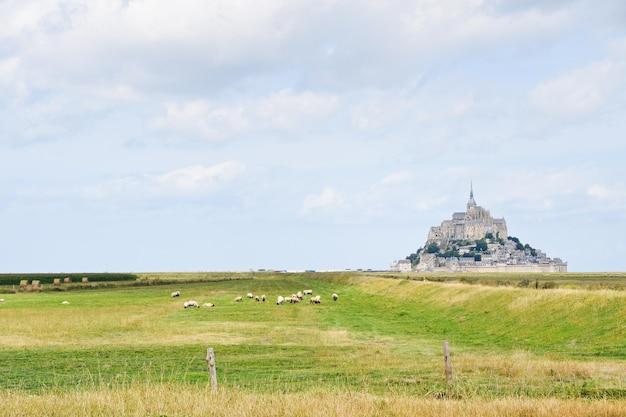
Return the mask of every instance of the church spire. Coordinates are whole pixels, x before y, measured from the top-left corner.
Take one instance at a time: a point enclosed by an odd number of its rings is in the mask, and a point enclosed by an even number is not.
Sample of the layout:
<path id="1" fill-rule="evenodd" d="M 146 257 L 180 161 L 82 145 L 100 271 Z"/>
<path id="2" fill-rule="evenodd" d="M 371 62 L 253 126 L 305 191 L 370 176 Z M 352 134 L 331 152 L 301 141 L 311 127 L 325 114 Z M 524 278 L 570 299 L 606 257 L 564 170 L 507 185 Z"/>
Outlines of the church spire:
<path id="1" fill-rule="evenodd" d="M 476 205 L 476 203 L 474 199 L 473 190 L 473 183 L 471 180 L 470 185 L 470 196 L 467 205 L 468 209 L 471 207 L 475 207 Z"/>

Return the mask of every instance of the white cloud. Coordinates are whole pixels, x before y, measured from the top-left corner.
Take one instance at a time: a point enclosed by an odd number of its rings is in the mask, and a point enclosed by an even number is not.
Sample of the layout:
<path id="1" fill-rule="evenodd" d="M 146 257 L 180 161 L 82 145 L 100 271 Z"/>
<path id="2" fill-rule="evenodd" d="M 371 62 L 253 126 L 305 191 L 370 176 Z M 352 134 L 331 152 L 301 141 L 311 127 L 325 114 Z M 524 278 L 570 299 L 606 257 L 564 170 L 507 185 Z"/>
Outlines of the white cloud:
<path id="1" fill-rule="evenodd" d="M 444 91 L 437 91 L 433 88 L 422 91 L 418 94 L 403 91 L 397 92 L 369 92 L 359 99 L 356 104 L 351 110 L 351 122 L 355 128 L 365 131 L 380 129 L 405 123 L 410 124 L 420 124 L 444 120 L 449 121 L 463 116 L 470 112 L 475 105 L 475 100 L 473 94 L 459 94 L 456 90 L 451 93 Z"/>
<path id="2" fill-rule="evenodd" d="M 19 58 L 11 57 L 12 58 L 0 59 L 0 85 L 7 85 L 11 83 L 16 75 L 19 67 Z"/>
<path id="3" fill-rule="evenodd" d="M 241 175 L 244 170 L 243 164 L 233 161 L 227 161 L 215 165 L 209 166 L 198 165 L 175 170 L 155 176 L 153 179 L 157 189 L 166 192 L 170 190 L 175 192 L 186 193 L 193 193 L 204 192 L 213 190 L 222 185 L 231 181 Z"/>
<path id="4" fill-rule="evenodd" d="M 448 198 L 444 196 L 420 196 L 415 202 L 414 206 L 416 210 L 425 212 L 430 211 L 434 209 L 439 207 L 448 201 Z"/>
<path id="5" fill-rule="evenodd" d="M 358 0 L 352 2 L 291 0 L 229 1 L 182 0 L 174 2 L 165 0 L 125 1 L 102 0 L 28 1 L 4 1 L 0 6 L 0 38 L 19 40 L 30 79 L 41 86 L 62 87 L 66 84 L 102 82 L 103 78 L 121 80 L 130 85 L 143 85 L 144 89 L 163 92 L 174 86 L 215 91 L 235 80 L 243 80 L 247 88 L 251 79 L 281 72 L 288 77 L 296 72 L 306 74 L 306 82 L 358 87 L 366 84 L 403 83 L 415 76 L 414 65 L 418 57 L 502 43 L 512 38 L 533 37 L 552 32 L 574 18 L 560 8 L 545 10 L 534 9 L 495 14 L 490 1 L 424 0 L 413 2 L 393 0 L 384 3 Z"/>
<path id="6" fill-rule="evenodd" d="M 220 140 L 243 131 L 247 128 L 247 121 L 244 115 L 241 107 L 233 106 L 228 108 L 224 107 L 212 106 L 206 101 L 202 100 L 196 100 L 177 104 L 168 104 L 166 107 L 166 114 L 153 122 L 153 127 L 169 132 L 187 135 L 198 136 L 208 140 Z"/>
<path id="7" fill-rule="evenodd" d="M 604 184 L 594 183 L 588 187 L 586 191 L 588 196 L 600 202 L 612 205 L 614 205 L 626 202 L 626 190 L 623 189 L 623 187 L 613 186 L 608 186 Z"/>
<path id="8" fill-rule="evenodd" d="M 604 60 L 584 67 L 575 69 L 554 79 L 543 82 L 533 89 L 530 94 L 530 99 L 533 104 L 543 111 L 549 114 L 565 116 L 575 116 L 591 112 L 602 106 L 609 98 L 614 91 L 624 80 L 625 67 L 623 63 L 610 60 Z"/>
<path id="9" fill-rule="evenodd" d="M 9 93 L 4 97 L 9 97 L 19 99 L 24 97 L 27 93 L 27 89 L 26 84 L 20 76 L 20 60 L 17 56 L 4 59 L 0 59 L 0 93 Z M 2 97 L 0 97 L 0 104 L 2 101 Z"/>
<path id="10" fill-rule="evenodd" d="M 166 110 L 166 114 L 153 122 L 154 127 L 171 132 L 198 136 L 208 140 L 221 140 L 254 130 L 255 131 L 292 132 L 300 130 L 310 131 L 316 128 L 317 123 L 330 116 L 337 106 L 338 99 L 334 96 L 326 94 L 317 94 L 309 92 L 296 93 L 289 90 L 283 90 L 265 97 L 251 100 L 243 100 L 235 104 L 213 104 L 203 100 L 195 100 L 177 104 L 168 104 Z"/>
<path id="11" fill-rule="evenodd" d="M 158 174 L 149 174 L 130 176 L 110 180 L 97 185 L 84 188 L 81 193 L 84 197 L 92 199 L 123 198 L 136 198 L 170 196 L 196 196 L 216 191 L 232 182 L 243 174 L 245 167 L 240 161 L 226 161 L 213 165 L 196 165 L 182 168 Z"/>
<path id="12" fill-rule="evenodd" d="M 384 186 L 393 185 L 404 184 L 411 181 L 413 178 L 413 174 L 408 171 L 398 171 L 389 174 L 384 177 L 380 180 L 379 184 Z"/>
<path id="13" fill-rule="evenodd" d="M 345 208 L 346 206 L 346 201 L 344 196 L 332 187 L 325 187 L 320 193 L 307 195 L 302 203 L 301 214 L 305 214 L 330 211 Z"/>

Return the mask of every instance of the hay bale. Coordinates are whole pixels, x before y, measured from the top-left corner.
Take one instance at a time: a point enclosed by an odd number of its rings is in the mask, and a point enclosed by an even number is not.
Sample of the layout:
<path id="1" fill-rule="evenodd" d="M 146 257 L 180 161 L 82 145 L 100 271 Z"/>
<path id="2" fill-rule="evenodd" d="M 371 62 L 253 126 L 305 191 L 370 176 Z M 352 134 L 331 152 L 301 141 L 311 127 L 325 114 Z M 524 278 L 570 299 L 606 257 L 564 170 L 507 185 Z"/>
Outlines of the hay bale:
<path id="1" fill-rule="evenodd" d="M 31 289 L 34 291 L 40 291 L 43 287 L 43 286 L 40 281 L 41 280 L 33 280 L 32 282 Z"/>
<path id="2" fill-rule="evenodd" d="M 89 283 L 89 281 L 88 277 L 82 277 L 81 283 L 82 282 L 84 284 Z"/>
<path id="3" fill-rule="evenodd" d="M 66 277 L 63 279 L 63 283 L 71 283 L 72 281 L 71 277 Z"/>
<path id="4" fill-rule="evenodd" d="M 61 279 L 59 278 L 54 278 L 53 283 L 54 286 L 60 286 L 61 284 Z"/>
<path id="5" fill-rule="evenodd" d="M 20 289 L 24 289 L 26 288 L 28 284 L 28 280 L 20 280 L 20 284 L 19 285 Z"/>

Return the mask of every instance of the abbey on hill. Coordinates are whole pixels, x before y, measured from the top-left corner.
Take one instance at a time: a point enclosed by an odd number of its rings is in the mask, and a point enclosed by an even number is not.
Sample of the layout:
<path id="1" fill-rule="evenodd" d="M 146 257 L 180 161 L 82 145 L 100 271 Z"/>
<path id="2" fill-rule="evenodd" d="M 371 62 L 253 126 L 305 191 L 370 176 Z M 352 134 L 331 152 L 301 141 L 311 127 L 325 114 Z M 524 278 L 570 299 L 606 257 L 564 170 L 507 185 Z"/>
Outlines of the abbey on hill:
<path id="1" fill-rule="evenodd" d="M 400 271 L 481 272 L 567 272 L 567 263 L 558 258 L 548 258 L 545 253 L 526 244 L 522 244 L 518 238 L 509 236 L 505 219 L 492 217 L 489 211 L 477 205 L 474 199 L 473 189 L 471 189 L 466 211 L 453 213 L 451 220 L 444 220 L 441 225 L 431 227 L 425 246 L 406 258 L 392 263 L 391 270 Z"/>

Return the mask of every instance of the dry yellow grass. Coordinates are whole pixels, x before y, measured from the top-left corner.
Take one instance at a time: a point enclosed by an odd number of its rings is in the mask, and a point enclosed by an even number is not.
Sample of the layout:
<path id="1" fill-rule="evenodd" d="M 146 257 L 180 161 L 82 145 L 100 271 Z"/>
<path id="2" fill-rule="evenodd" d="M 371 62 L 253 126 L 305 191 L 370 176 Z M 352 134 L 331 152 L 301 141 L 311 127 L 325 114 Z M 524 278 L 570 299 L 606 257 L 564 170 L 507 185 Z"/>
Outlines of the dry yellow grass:
<path id="1" fill-rule="evenodd" d="M 495 400 L 478 399 L 464 400 L 437 399 L 390 395 L 382 396 L 348 393 L 256 394 L 228 390 L 212 394 L 208 388 L 159 385 L 140 385 L 122 389 L 97 389 L 89 391 L 36 395 L 17 392 L 0 392 L 0 417 L 113 416 L 144 417 L 155 416 L 178 416 L 281 417 L 285 416 L 340 417 L 376 416 L 420 417 L 502 417 L 556 416 L 569 417 L 622 417 L 626 415 L 626 401 L 507 398 Z"/>
<path id="2" fill-rule="evenodd" d="M 626 385 L 626 368 L 623 362 L 603 360 L 588 360 L 584 361 L 563 359 L 552 360 L 525 352 L 514 352 L 510 354 L 501 353 L 496 355 L 477 355 L 473 353 L 461 353 L 456 356 L 454 364 L 457 371 L 462 375 L 481 373 L 486 375 L 491 374 L 519 380 L 548 379 L 558 380 L 574 378 L 601 380 L 614 386 L 619 387 Z"/>

